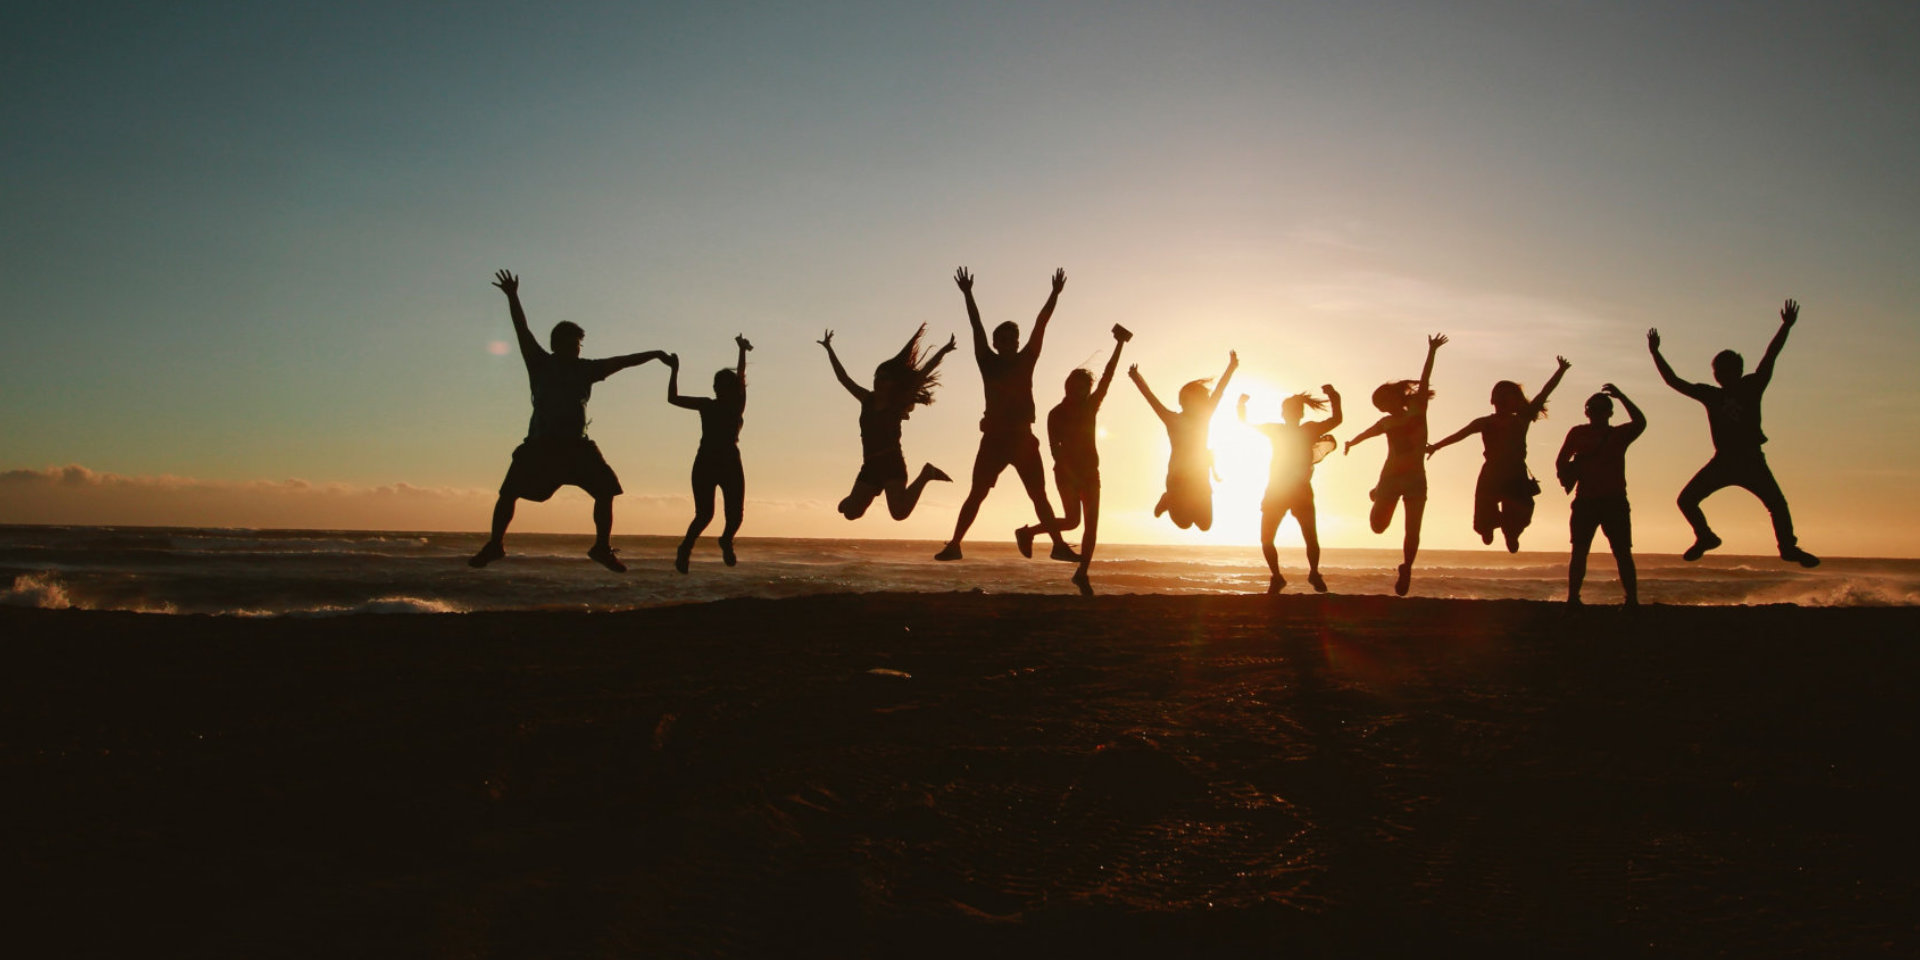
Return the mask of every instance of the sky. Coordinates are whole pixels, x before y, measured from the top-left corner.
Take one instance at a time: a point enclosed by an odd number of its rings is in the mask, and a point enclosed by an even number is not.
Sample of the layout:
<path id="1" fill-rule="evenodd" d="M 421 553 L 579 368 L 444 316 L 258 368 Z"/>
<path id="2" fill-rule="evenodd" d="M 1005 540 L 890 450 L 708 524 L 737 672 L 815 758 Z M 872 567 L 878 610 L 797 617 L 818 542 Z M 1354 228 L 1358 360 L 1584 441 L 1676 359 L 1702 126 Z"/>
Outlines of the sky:
<path id="1" fill-rule="evenodd" d="M 745 535 L 947 538 L 964 488 L 937 485 L 907 522 L 834 513 L 860 465 L 856 412 L 814 341 L 826 330 L 859 380 L 924 322 L 932 337 L 961 336 L 936 398 L 905 424 L 906 457 L 966 477 L 983 402 L 953 268 L 970 266 L 985 319 L 1031 325 L 1055 266 L 1069 275 L 1034 381 L 1042 420 L 1071 368 L 1104 363 L 1114 322 L 1136 333 L 1125 354 L 1164 398 L 1239 353 L 1255 419 L 1278 419 L 1281 396 L 1331 383 L 1348 399 L 1343 441 L 1376 418 L 1366 397 L 1382 381 L 1417 376 L 1427 333 L 1445 332 L 1430 420 L 1436 439 L 1484 412 L 1496 379 L 1538 388 L 1563 353 L 1574 366 L 1530 437 L 1531 464 L 1548 485 L 1525 547 L 1563 550 L 1568 499 L 1551 483 L 1553 455 L 1589 393 L 1612 381 L 1642 405 L 1652 425 L 1628 458 L 1638 549 L 1671 553 L 1691 540 L 1672 498 L 1711 452 L 1702 408 L 1659 383 L 1643 339 L 1656 326 L 1680 375 L 1706 381 L 1711 354 L 1728 346 L 1757 361 L 1789 295 L 1804 307 L 1766 399 L 1767 450 L 1808 550 L 1831 555 L 1920 556 L 1920 419 L 1912 373 L 1920 364 L 1920 8 L 1910 3 L 1559 3 L 1530 3 L 422 4 L 10 4 L 1 16 L 0 287 L 0 521 L 480 530 L 530 408 L 494 269 L 514 269 L 537 333 L 564 319 L 584 326 L 589 356 L 662 348 L 681 354 L 691 393 L 730 360 L 735 332 L 754 340 L 743 450 L 749 486 Z M 1222 415 L 1213 432 L 1223 471 L 1213 531 L 1180 531 L 1150 515 L 1165 471 L 1166 435 L 1123 374 L 1100 416 L 1108 542 L 1253 543 L 1266 441 Z M 681 531 L 699 418 L 664 404 L 666 369 L 648 364 L 595 388 L 591 432 L 624 482 L 617 533 Z M 1317 469 L 1323 544 L 1391 548 L 1363 519 L 1385 447 L 1377 440 Z M 1477 442 L 1433 458 L 1426 544 L 1479 548 L 1469 524 Z M 1727 490 L 1705 506 L 1732 553 L 1772 552 L 1765 512 L 1751 495 Z M 1001 541 L 1033 512 L 1009 472 L 968 540 Z M 516 530 L 590 530 L 583 496 L 521 507 Z"/>

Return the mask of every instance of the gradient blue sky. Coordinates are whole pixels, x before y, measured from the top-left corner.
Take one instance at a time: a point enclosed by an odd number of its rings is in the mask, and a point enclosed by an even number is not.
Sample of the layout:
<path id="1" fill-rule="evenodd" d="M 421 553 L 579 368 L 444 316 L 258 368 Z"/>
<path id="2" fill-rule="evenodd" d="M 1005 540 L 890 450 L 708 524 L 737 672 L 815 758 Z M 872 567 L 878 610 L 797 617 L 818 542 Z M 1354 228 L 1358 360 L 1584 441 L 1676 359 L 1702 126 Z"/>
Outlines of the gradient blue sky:
<path id="1" fill-rule="evenodd" d="M 911 10 L 897 4 L 191 4 L 10 4 L 3 16 L 0 284 L 10 309 L 0 351 L 0 521 L 387 525 L 476 529 L 528 414 L 523 370 L 488 347 L 512 336 L 490 270 L 516 269 L 537 330 L 565 318 L 586 326 L 588 354 L 677 350 L 698 390 L 741 330 L 756 342 L 746 433 L 750 534 L 945 537 L 963 490 L 939 487 L 908 524 L 833 514 L 859 463 L 855 413 L 813 342 L 827 326 L 859 377 L 918 325 L 966 336 L 953 267 L 971 265 L 987 320 L 1031 321 L 1055 265 L 1071 275 L 1036 381 L 1043 412 L 1073 365 L 1102 360 L 1112 322 L 1137 331 L 1131 355 L 1161 392 L 1217 371 L 1237 346 L 1258 416 L 1277 417 L 1280 394 L 1332 381 L 1350 398 L 1348 437 L 1374 418 L 1365 395 L 1383 379 L 1416 376 L 1425 332 L 1446 331 L 1431 422 L 1437 437 L 1483 412 L 1494 379 L 1540 384 L 1561 352 L 1576 364 L 1531 445 L 1539 476 L 1591 391 L 1617 381 L 1654 420 L 1629 469 L 1642 548 L 1677 551 L 1688 539 L 1671 498 L 1710 451 L 1703 414 L 1656 380 L 1642 335 L 1657 324 L 1681 374 L 1705 380 L 1710 354 L 1730 345 L 1757 359 L 1789 294 L 1806 306 L 1768 398 L 1769 451 L 1809 548 L 1837 554 L 1920 555 L 1920 418 L 1912 376 L 1920 366 L 1920 8 L 1910 3 L 970 4 Z M 664 368 L 627 371 L 595 392 L 593 433 L 627 484 L 620 532 L 676 531 L 698 418 L 663 405 Z M 1229 477 L 1214 534 L 1183 534 L 1147 515 L 1164 469 L 1165 438 L 1143 402 L 1122 382 L 1103 415 L 1110 540 L 1247 543 L 1261 477 Z M 977 436 L 979 379 L 964 351 L 951 364 L 937 402 L 907 423 L 906 454 L 964 476 Z M 1363 528 L 1381 448 L 1323 464 L 1318 483 L 1329 546 L 1392 546 Z M 1475 443 L 1435 459 L 1427 543 L 1466 547 Z M 1763 510 L 1731 491 L 1707 503 L 1736 551 L 1770 551 Z M 984 510 L 976 538 L 998 540 L 1028 513 L 1010 474 Z M 586 529 L 583 500 L 523 509 L 526 529 Z M 418 518 L 350 507 L 394 483 L 419 494 Z M 1564 544 L 1565 498 L 1549 490 L 1528 546 Z M 1259 465 L 1264 440 L 1221 426 L 1223 461 Z M 165 495 L 187 487 L 260 500 L 243 515 Z M 311 514 L 288 477 L 341 492 L 335 513 Z M 35 472 L 72 463 L 115 478 L 103 487 Z"/>

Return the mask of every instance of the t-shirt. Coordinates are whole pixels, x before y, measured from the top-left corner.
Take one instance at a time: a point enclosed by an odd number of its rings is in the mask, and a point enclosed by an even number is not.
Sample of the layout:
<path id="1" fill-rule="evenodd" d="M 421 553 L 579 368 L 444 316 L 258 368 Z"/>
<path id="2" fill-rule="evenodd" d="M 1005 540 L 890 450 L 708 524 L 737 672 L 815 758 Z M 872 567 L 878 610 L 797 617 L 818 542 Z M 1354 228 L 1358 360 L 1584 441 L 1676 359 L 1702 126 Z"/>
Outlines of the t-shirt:
<path id="1" fill-rule="evenodd" d="M 986 404 L 981 426 L 982 430 L 1003 429 L 1018 429 L 1035 422 L 1032 379 L 1035 358 L 1022 351 L 1009 356 L 989 351 L 976 359 L 982 374 Z"/>
<path id="2" fill-rule="evenodd" d="M 1315 449 L 1324 433 L 1320 423 L 1307 423 L 1292 425 L 1283 423 L 1265 423 L 1256 427 L 1270 439 L 1272 450 L 1268 494 L 1272 495 L 1296 490 L 1310 482 L 1315 461 Z"/>
<path id="3" fill-rule="evenodd" d="M 592 385 L 616 371 L 613 361 L 558 356 L 545 351 L 527 353 L 524 358 L 529 374 L 533 411 L 528 428 L 527 439 L 577 439 L 585 437 L 587 424 L 586 409 Z"/>
<path id="4" fill-rule="evenodd" d="M 1056 468 L 1085 473 L 1097 470 L 1099 464 L 1095 428 L 1096 405 L 1090 400 L 1064 400 L 1051 409 L 1047 423 L 1050 443 L 1053 449 Z"/>
<path id="5" fill-rule="evenodd" d="M 698 408 L 702 423 L 701 450 L 722 450 L 737 446 L 739 434 L 743 424 L 743 406 L 729 405 L 716 398 L 705 403 Z"/>
<path id="6" fill-rule="evenodd" d="M 1767 384 L 1758 374 L 1748 374 L 1730 388 L 1711 385 L 1701 385 L 1703 393 L 1696 398 L 1706 407 L 1712 439 L 1717 453 L 1754 453 L 1768 440 L 1761 430 L 1761 399 Z"/>
<path id="7" fill-rule="evenodd" d="M 1644 424 L 1630 423 L 1621 426 L 1584 424 L 1572 427 L 1565 442 L 1577 480 L 1575 500 L 1626 496 L 1625 451 L 1644 431 Z"/>
<path id="8" fill-rule="evenodd" d="M 861 402 L 859 421 L 864 463 L 879 465 L 902 457 L 901 433 L 906 414 L 899 407 L 889 407 L 880 403 L 872 394 Z"/>
<path id="9" fill-rule="evenodd" d="M 1407 408 L 1384 433 L 1388 446 L 1388 453 L 1382 475 L 1417 473 L 1424 475 L 1424 462 L 1428 437 L 1425 399 L 1415 398 L 1409 400 Z"/>

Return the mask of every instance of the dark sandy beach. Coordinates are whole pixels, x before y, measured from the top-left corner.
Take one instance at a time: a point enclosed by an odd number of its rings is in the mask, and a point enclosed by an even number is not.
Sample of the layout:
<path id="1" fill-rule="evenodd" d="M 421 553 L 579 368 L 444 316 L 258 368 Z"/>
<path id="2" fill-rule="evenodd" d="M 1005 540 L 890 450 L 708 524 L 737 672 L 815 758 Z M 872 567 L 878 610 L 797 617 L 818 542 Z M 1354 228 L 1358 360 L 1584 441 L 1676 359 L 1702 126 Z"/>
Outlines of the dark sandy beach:
<path id="1" fill-rule="evenodd" d="M 1 941 L 12 956 L 595 956 L 1360 955 L 1420 951 L 1626 955 L 1913 955 L 1920 950 L 1915 872 L 1920 609 L 1651 608 L 1638 617 L 1538 603 L 1329 598 L 880 595 L 737 601 L 605 615 L 542 613 L 251 619 L 0 609 L 9 660 L 0 697 L 5 849 L 14 891 Z"/>

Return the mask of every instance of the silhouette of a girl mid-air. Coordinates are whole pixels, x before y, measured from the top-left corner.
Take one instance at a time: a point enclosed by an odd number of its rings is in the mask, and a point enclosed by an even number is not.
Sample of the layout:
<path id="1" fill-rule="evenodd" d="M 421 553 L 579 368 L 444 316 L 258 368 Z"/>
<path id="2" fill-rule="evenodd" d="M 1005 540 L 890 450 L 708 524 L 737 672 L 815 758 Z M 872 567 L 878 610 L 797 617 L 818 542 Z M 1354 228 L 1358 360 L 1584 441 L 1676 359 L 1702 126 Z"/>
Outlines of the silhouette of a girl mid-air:
<path id="1" fill-rule="evenodd" d="M 876 498 L 884 492 L 891 517 L 902 521 L 911 514 L 927 483 L 952 479 L 930 463 L 923 465 L 917 478 L 909 484 L 901 443 L 901 427 L 915 406 L 933 403 L 931 391 L 938 381 L 937 369 L 942 359 L 958 346 L 954 338 L 929 357 L 922 356 L 920 344 L 926 328 L 923 324 L 897 354 L 875 367 L 872 388 L 863 387 L 849 377 L 833 349 L 831 329 L 819 342 L 826 349 L 834 372 L 841 385 L 859 401 L 863 463 L 850 492 L 837 507 L 849 521 L 860 518 Z"/>
<path id="2" fill-rule="evenodd" d="M 1209 392 L 1206 379 L 1191 381 L 1182 387 L 1178 396 L 1181 408 L 1178 412 L 1167 409 L 1155 396 L 1135 365 L 1129 367 L 1129 375 L 1167 429 L 1172 448 L 1166 480 L 1166 490 L 1154 508 L 1154 515 L 1168 514 L 1177 527 L 1185 529 L 1193 525 L 1204 531 L 1210 528 L 1212 520 L 1212 487 L 1213 457 L 1208 445 L 1211 418 L 1237 367 L 1237 352 L 1230 352 L 1230 360 L 1217 385 Z"/>
<path id="3" fill-rule="evenodd" d="M 1377 534 L 1385 532 L 1398 503 L 1404 500 L 1406 508 L 1402 563 L 1398 568 L 1394 587 L 1396 595 L 1405 596 L 1409 589 L 1413 564 L 1417 554 L 1427 496 L 1427 485 L 1424 462 L 1428 440 L 1426 411 L 1431 398 L 1430 379 L 1437 351 L 1449 338 L 1438 334 L 1429 337 L 1426 358 L 1419 381 L 1394 381 L 1381 385 L 1372 394 L 1372 403 L 1386 415 L 1347 442 L 1345 451 L 1374 436 L 1386 435 L 1389 450 L 1378 481 L 1370 494 L 1373 504 L 1370 514 L 1371 529 Z"/>
<path id="4" fill-rule="evenodd" d="M 1047 422 L 1056 483 L 1061 499 L 1061 518 L 1015 529 L 1016 542 L 1022 554 L 1031 557 L 1033 539 L 1040 533 L 1064 532 L 1078 526 L 1084 508 L 1087 528 L 1079 552 L 1079 563 L 1072 580 L 1084 595 L 1092 593 L 1088 570 L 1097 538 L 1101 491 L 1095 421 L 1112 381 L 1124 345 L 1131 337 L 1131 333 L 1117 323 L 1112 330 L 1116 344 L 1096 388 L 1090 371 L 1078 367 L 1066 377 L 1064 399 L 1050 411 Z"/>
<path id="5" fill-rule="evenodd" d="M 1482 434 L 1485 459 L 1476 484 L 1472 528 L 1490 545 L 1496 530 L 1503 532 L 1508 552 L 1518 552 L 1520 535 L 1531 522 L 1539 486 L 1526 465 L 1526 434 L 1531 424 L 1545 415 L 1545 403 L 1571 365 L 1564 357 L 1557 357 L 1558 369 L 1535 397 L 1528 399 L 1519 383 L 1504 380 L 1496 383 L 1489 398 L 1496 412 L 1470 422 L 1466 427 L 1428 447 L 1428 456 L 1474 433 Z"/>
<path id="6" fill-rule="evenodd" d="M 1343 422 L 1340 395 L 1331 385 L 1323 385 L 1325 401 L 1303 393 L 1288 397 L 1282 404 L 1283 423 L 1248 424 L 1268 436 L 1272 448 L 1269 483 L 1262 501 L 1261 549 L 1271 572 L 1268 594 L 1277 594 L 1287 583 L 1279 571 L 1277 551 L 1274 542 L 1280 523 L 1290 510 L 1294 515 L 1303 535 L 1309 568 L 1308 582 L 1316 592 L 1326 592 L 1327 587 L 1319 569 L 1320 549 L 1311 479 L 1314 465 L 1337 445 L 1329 433 Z M 1318 411 L 1330 408 L 1330 416 L 1323 421 L 1301 422 L 1307 407 Z M 1247 423 L 1247 394 L 1240 395 L 1236 412 L 1241 423 Z"/>
<path id="7" fill-rule="evenodd" d="M 739 355 L 736 368 L 717 371 L 713 378 L 714 398 L 681 396 L 677 386 L 679 363 L 677 355 L 669 355 L 670 373 L 667 398 L 670 404 L 699 412 L 703 435 L 690 473 L 695 514 L 678 549 L 674 565 L 680 573 L 687 573 L 693 544 L 713 519 L 716 488 L 725 496 L 725 526 L 718 540 L 724 564 L 735 566 L 734 538 L 743 518 L 744 475 L 737 440 L 744 421 L 746 353 L 753 348 L 743 335 L 735 337 Z"/>

